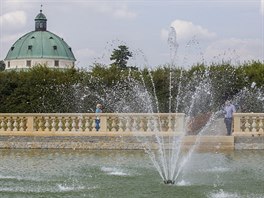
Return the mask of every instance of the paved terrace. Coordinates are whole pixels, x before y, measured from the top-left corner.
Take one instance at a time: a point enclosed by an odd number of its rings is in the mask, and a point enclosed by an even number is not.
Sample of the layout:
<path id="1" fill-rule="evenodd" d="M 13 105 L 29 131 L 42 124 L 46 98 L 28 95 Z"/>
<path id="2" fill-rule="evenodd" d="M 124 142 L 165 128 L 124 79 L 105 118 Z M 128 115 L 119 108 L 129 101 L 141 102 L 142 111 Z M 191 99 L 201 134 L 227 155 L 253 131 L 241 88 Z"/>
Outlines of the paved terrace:
<path id="1" fill-rule="evenodd" d="M 143 144 L 140 143 L 143 139 L 151 144 L 153 148 L 157 148 L 157 142 L 155 136 L 161 136 L 168 147 L 173 135 L 180 138 L 184 130 L 190 127 L 185 125 L 185 115 L 181 113 L 159 113 L 155 114 L 135 113 L 127 114 L 105 113 L 100 114 L 101 126 L 100 130 L 96 132 L 94 120 L 96 116 L 94 113 L 88 114 L 67 114 L 56 114 L 0 114 L 0 148 L 59 148 L 82 149 L 143 149 Z M 236 113 L 234 116 L 234 128 L 232 136 L 225 136 L 225 129 L 223 119 L 214 120 L 212 124 L 200 135 L 186 135 L 182 137 L 182 143 L 184 147 L 188 148 L 199 141 L 199 149 L 214 150 L 247 149 L 264 149 L 264 113 L 257 114 L 253 113 Z"/>

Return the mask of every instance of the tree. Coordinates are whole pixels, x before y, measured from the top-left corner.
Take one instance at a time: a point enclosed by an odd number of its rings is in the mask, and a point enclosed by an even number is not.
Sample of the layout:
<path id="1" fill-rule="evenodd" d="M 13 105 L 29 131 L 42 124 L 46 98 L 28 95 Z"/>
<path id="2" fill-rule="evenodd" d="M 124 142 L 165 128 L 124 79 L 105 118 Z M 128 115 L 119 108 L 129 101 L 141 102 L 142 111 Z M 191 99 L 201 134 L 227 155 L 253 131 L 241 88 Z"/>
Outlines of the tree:
<path id="1" fill-rule="evenodd" d="M 118 49 L 114 49 L 112 54 L 110 58 L 110 60 L 114 60 L 115 62 L 110 65 L 114 66 L 117 66 L 123 69 L 127 68 L 127 59 L 128 61 L 129 57 L 132 57 L 132 53 L 128 50 L 128 47 L 124 45 L 120 45 L 119 47 L 118 45 Z"/>
<path id="2" fill-rule="evenodd" d="M 0 71 L 6 70 L 5 69 L 5 64 L 3 60 L 1 60 L 0 63 Z"/>

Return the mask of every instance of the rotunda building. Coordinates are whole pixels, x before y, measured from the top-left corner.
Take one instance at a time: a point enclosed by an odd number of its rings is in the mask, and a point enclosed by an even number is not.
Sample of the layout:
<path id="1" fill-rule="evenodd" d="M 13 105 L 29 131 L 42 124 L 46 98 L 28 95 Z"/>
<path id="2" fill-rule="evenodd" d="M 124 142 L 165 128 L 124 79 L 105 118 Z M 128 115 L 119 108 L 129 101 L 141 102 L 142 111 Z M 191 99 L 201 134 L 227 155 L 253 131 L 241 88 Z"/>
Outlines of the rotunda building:
<path id="1" fill-rule="evenodd" d="M 55 34 L 47 30 L 47 20 L 46 16 L 42 12 L 40 9 L 40 13 L 36 16 L 35 21 L 35 31 L 31 31 L 20 38 L 12 45 L 5 59 L 6 70 L 13 69 L 27 69 L 35 66 L 40 64 L 45 65 L 49 68 L 60 68 L 65 69 L 74 67 L 74 64 L 76 60 L 72 51 L 71 47 L 61 38 Z"/>

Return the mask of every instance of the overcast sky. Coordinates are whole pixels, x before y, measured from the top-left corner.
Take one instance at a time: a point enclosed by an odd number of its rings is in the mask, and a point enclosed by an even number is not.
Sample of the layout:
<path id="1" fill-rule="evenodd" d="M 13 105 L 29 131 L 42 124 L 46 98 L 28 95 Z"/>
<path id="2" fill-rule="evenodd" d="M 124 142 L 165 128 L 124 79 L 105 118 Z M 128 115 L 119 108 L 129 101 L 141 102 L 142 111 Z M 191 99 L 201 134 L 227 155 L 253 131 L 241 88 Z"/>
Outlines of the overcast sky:
<path id="1" fill-rule="evenodd" d="M 134 65 L 145 65 L 152 67 L 174 62 L 178 65 L 188 66 L 197 62 L 206 61 L 206 63 L 224 61 L 235 63 L 247 60 L 264 60 L 264 0 L 140 0 L 115 1 L 65 0 L 0 0 L 0 28 L 0 60 L 4 59 L 10 47 L 20 37 L 34 29 L 34 19 L 38 13 L 42 4 L 42 9 L 47 18 L 47 29 L 61 37 L 71 46 L 77 60 L 76 65 L 83 68 L 87 68 L 95 62 L 107 64 L 112 63 L 109 59 L 112 51 L 119 45 L 123 44 L 127 45 L 134 55 L 129 64 Z M 178 46 L 176 59 L 172 61 L 170 48 L 168 44 L 168 36 L 172 26 L 175 30 Z"/>

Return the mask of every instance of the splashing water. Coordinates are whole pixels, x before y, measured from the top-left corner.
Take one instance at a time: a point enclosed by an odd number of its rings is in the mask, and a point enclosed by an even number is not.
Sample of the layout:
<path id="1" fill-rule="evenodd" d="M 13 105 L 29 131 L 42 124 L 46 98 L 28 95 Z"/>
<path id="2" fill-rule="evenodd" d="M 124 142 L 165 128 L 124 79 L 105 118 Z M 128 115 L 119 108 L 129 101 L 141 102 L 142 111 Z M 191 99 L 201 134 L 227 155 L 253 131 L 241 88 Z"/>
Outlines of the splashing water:
<path id="1" fill-rule="evenodd" d="M 146 112 L 151 113 L 155 112 L 160 113 L 159 107 L 159 103 L 156 91 L 156 86 L 154 82 L 150 67 L 148 67 L 148 62 L 146 57 L 142 51 L 138 50 L 132 52 L 134 56 L 137 55 L 137 59 L 144 60 L 147 67 L 146 69 L 152 86 L 152 94 L 150 94 L 146 87 L 144 79 L 140 73 L 141 83 L 131 78 L 130 73 L 126 79 L 121 82 L 117 82 L 112 88 L 104 87 L 96 88 L 101 92 L 89 92 L 89 89 L 85 90 L 87 98 L 94 97 L 94 95 L 102 101 L 105 105 L 110 106 L 114 112 Z M 182 140 L 188 130 L 182 132 L 180 136 L 176 130 L 172 131 L 172 136 L 165 137 L 160 134 L 163 120 L 159 117 L 158 119 L 151 120 L 151 124 L 154 128 L 154 138 L 158 146 L 157 150 L 152 148 L 153 137 L 141 136 L 137 138 L 142 144 L 162 179 L 167 184 L 174 184 L 180 175 L 183 168 L 190 158 L 194 150 L 195 146 L 185 155 L 182 151 Z M 183 103 L 187 103 L 185 111 L 187 113 L 186 122 L 189 123 L 193 116 L 203 111 L 200 107 L 207 106 L 208 102 L 212 100 L 212 96 L 210 90 L 210 83 L 205 80 L 201 82 L 197 81 L 197 85 L 194 90 L 182 90 L 181 80 L 182 76 L 182 68 L 180 71 L 179 78 L 176 78 L 173 72 L 176 68 L 175 64 L 178 47 L 176 30 L 171 27 L 168 39 L 168 44 L 170 52 L 169 77 L 169 85 L 168 89 L 169 95 L 168 113 L 179 112 L 179 106 Z M 172 114 L 171 119 L 175 124 L 174 128 L 177 128 L 177 124 L 178 114 Z M 100 80 L 95 78 L 92 84 L 96 84 Z M 177 92 L 177 95 L 173 97 L 173 92 Z M 118 45 L 111 43 L 111 47 Z M 188 129 L 187 124 L 185 124 L 185 129 Z M 215 115 L 212 115 L 212 121 Z M 134 129 L 135 132 L 138 129 Z"/>
<path id="2" fill-rule="evenodd" d="M 177 114 L 180 103 L 185 102 L 187 105 L 185 111 L 187 115 L 185 123 L 184 131 L 179 135 L 176 130 L 172 131 L 173 135 L 166 138 L 160 135 L 162 122 L 161 118 L 152 121 L 152 125 L 154 126 L 155 137 L 158 147 L 157 149 L 151 148 L 152 139 L 147 137 L 137 137 L 140 142 L 144 145 L 145 149 L 158 172 L 165 184 L 175 184 L 180 175 L 185 165 L 189 160 L 196 147 L 199 143 L 199 136 L 204 133 L 215 119 L 219 117 L 219 112 L 212 113 L 208 120 L 207 124 L 201 129 L 196 139 L 196 143 L 187 153 L 183 153 L 182 146 L 182 141 L 187 132 L 188 127 L 188 123 L 190 123 L 193 116 L 203 112 L 213 104 L 209 101 L 212 101 L 211 83 L 206 78 L 202 81 L 197 81 L 197 85 L 194 90 L 182 91 L 181 80 L 182 74 L 182 70 L 180 70 L 179 82 L 175 79 L 173 79 L 172 70 L 176 68 L 174 64 L 177 52 L 179 46 L 177 42 L 175 29 L 171 28 L 168 40 L 168 44 L 170 49 L 170 55 L 171 59 L 170 66 L 169 91 L 169 113 L 172 113 L 172 101 L 175 101 L 174 110 Z M 155 85 L 150 71 L 149 73 L 154 91 L 155 98 L 153 98 L 156 102 L 157 112 L 159 112 L 158 108 L 159 104 L 157 97 L 156 98 Z M 172 115 L 171 120 L 177 120 L 179 115 Z M 177 88 L 177 96 L 173 98 L 172 94 Z M 173 83 L 178 82 L 178 87 Z M 177 124 L 175 121 L 175 129 Z"/>
<path id="3" fill-rule="evenodd" d="M 200 138 L 208 129 L 220 115 L 220 111 L 214 112 L 207 111 L 213 108 L 214 97 L 211 83 L 206 72 L 201 78 L 197 75 L 188 83 L 183 85 L 182 79 L 183 75 L 183 69 L 176 67 L 175 63 L 179 46 L 177 42 L 177 36 L 175 28 L 171 28 L 168 39 L 168 44 L 170 52 L 169 77 L 168 93 L 169 93 L 167 112 L 171 113 L 169 121 L 174 126 L 170 135 L 165 137 L 161 133 L 164 120 L 160 117 L 150 120 L 150 123 L 153 128 L 154 136 L 135 136 L 141 142 L 144 148 L 165 184 L 176 184 L 182 181 L 182 173 L 184 168 L 191 158 L 192 155 L 200 142 Z M 161 102 L 157 99 L 156 86 L 146 57 L 141 50 L 131 51 L 135 62 L 137 59 L 144 60 L 145 71 L 149 78 L 149 83 L 152 87 L 152 91 L 148 90 L 141 70 L 139 70 L 139 79 L 135 80 L 131 75 L 131 70 L 128 74 L 120 72 L 122 81 L 116 82 L 110 87 L 104 86 L 99 83 L 100 79 L 92 78 L 90 84 L 97 88 L 92 91 L 87 87 L 81 92 L 85 94 L 84 100 L 90 98 L 102 101 L 103 104 L 112 108 L 111 111 L 118 113 L 131 112 L 151 113 L 155 112 L 160 113 L 159 107 Z M 183 139 L 191 130 L 195 130 L 197 135 L 195 144 L 188 150 L 185 149 Z M 176 129 L 178 126 L 177 120 L 181 115 L 177 112 L 185 112 L 185 118 L 183 130 L 180 135 Z M 205 124 L 200 128 L 196 128 L 192 126 L 196 118 L 202 115 L 207 115 Z M 157 143 L 157 148 L 153 149 L 153 141 Z M 136 126 L 132 131 L 139 132 Z M 197 42 L 194 43 L 197 47 Z M 175 71 L 178 71 L 177 76 Z"/>

